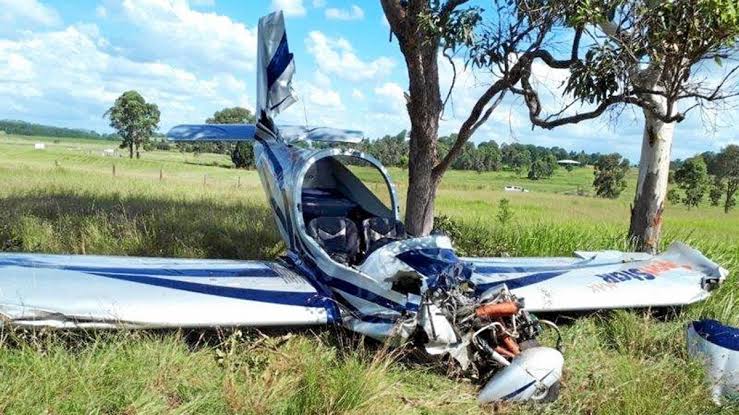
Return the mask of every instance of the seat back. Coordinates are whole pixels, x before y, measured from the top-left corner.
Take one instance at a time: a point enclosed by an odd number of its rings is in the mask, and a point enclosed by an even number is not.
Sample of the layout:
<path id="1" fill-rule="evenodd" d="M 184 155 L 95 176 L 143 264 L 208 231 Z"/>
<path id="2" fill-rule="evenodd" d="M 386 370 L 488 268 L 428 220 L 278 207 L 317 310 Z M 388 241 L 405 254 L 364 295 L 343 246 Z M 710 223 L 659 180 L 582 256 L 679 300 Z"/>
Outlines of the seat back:
<path id="1" fill-rule="evenodd" d="M 358 230 L 354 222 L 344 217 L 318 217 L 313 219 L 309 222 L 307 231 L 329 255 L 333 259 L 338 262 L 349 264 L 353 262 L 359 250 Z"/>
<path id="2" fill-rule="evenodd" d="M 362 221 L 363 233 L 363 244 L 364 251 L 367 255 L 375 250 L 391 241 L 404 238 L 406 235 L 403 224 L 393 218 L 379 217 L 372 217 Z"/>

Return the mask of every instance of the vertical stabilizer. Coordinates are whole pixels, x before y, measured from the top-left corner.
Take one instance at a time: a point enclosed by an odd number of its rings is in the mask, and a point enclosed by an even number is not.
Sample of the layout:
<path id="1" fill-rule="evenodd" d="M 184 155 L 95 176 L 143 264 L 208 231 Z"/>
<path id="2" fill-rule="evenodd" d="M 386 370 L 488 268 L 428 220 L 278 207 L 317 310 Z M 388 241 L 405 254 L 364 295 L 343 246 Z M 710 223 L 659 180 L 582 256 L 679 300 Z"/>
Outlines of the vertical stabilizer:
<path id="1" fill-rule="evenodd" d="M 295 71 L 293 55 L 289 50 L 282 11 L 278 11 L 260 18 L 258 26 L 257 69 L 257 109 L 259 116 L 269 118 L 283 111 L 296 101 L 292 86 L 292 77 Z"/>

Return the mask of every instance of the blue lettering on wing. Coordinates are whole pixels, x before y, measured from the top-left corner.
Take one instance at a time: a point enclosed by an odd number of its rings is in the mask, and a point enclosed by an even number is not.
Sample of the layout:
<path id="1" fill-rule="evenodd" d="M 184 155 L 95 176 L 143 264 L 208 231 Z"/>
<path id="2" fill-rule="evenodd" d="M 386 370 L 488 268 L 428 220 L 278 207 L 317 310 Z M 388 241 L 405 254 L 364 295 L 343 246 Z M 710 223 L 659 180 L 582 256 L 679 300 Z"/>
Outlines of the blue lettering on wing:
<path id="1" fill-rule="evenodd" d="M 628 269 L 627 270 L 617 271 L 601 274 L 596 275 L 597 278 L 601 278 L 605 283 L 618 283 L 626 281 L 633 280 L 632 279 L 641 281 L 648 280 L 652 280 L 656 278 L 653 274 L 646 272 L 636 268 Z"/>

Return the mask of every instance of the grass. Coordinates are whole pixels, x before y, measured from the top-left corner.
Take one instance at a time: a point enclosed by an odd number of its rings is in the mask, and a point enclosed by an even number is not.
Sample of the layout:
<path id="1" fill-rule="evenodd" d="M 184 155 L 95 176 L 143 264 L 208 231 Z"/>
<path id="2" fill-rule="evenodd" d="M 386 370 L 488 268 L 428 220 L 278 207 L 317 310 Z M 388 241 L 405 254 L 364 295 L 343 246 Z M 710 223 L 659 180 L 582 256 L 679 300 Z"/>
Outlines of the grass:
<path id="1" fill-rule="evenodd" d="M 447 376 L 442 368 L 419 360 L 411 350 L 387 350 L 341 329 L 260 333 L 253 331 L 46 332 L 0 331 L 0 413 L 256 413 L 450 413 L 504 413 L 736 414 L 737 406 L 716 407 L 710 400 L 700 366 L 686 358 L 683 325 L 695 317 L 714 317 L 735 325 L 739 324 L 739 233 L 739 214 L 707 206 L 692 210 L 669 205 L 665 214 L 665 245 L 673 240 L 685 240 L 730 270 L 731 277 L 708 301 L 666 315 L 623 311 L 595 314 L 565 322 L 563 329 L 566 364 L 561 398 L 547 407 L 509 404 L 482 408 L 475 403 L 476 385 Z M 104 157 L 101 152 L 112 144 L 93 140 L 69 140 L 0 136 L 0 250 L 9 251 L 255 259 L 274 259 L 283 250 L 255 171 L 229 170 L 226 156 L 157 152 L 143 153 L 143 160 Z M 532 183 L 511 173 L 450 172 L 442 183 L 437 202 L 437 214 L 446 216 L 456 230 L 455 245 L 466 255 L 570 255 L 573 250 L 623 249 L 632 186 L 617 201 L 565 195 L 580 187 L 588 191 L 593 171 L 584 168 L 569 172 L 560 169 L 552 179 Z M 495 217 L 500 198 L 509 198 L 514 217 L 509 223 L 499 224 Z M 404 200 L 406 171 L 390 169 Z M 521 194 L 501 192 L 505 184 L 521 185 L 533 191 Z M 33 151 L 33 142 L 47 142 L 45 151 Z"/>

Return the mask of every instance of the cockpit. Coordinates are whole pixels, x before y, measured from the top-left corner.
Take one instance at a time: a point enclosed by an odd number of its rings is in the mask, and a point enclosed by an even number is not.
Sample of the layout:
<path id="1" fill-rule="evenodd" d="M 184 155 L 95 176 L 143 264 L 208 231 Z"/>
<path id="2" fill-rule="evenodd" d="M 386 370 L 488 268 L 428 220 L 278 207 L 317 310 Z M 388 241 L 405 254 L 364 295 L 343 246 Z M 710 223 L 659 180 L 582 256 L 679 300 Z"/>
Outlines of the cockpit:
<path id="1" fill-rule="evenodd" d="M 335 262 L 350 266 L 361 264 L 370 254 L 388 243 L 407 238 L 403 224 L 397 218 L 394 196 L 386 175 L 376 166 L 365 159 L 350 155 L 333 155 L 318 159 L 308 169 L 303 178 L 301 198 L 301 210 L 307 233 Z"/>

